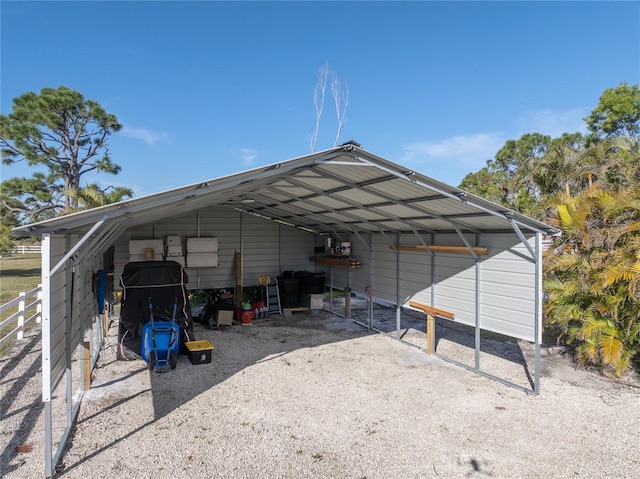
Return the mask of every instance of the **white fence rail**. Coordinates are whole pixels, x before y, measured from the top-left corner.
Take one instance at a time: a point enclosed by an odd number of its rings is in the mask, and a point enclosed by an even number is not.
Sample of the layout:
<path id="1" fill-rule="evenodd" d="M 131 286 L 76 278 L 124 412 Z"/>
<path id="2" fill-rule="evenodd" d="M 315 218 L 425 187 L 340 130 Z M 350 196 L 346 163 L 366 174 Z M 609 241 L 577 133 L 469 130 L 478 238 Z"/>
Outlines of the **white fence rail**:
<path id="1" fill-rule="evenodd" d="M 27 254 L 36 253 L 40 254 L 42 249 L 41 245 L 14 245 L 9 251 L 10 254 Z"/>
<path id="2" fill-rule="evenodd" d="M 15 298 L 0 306 L 0 314 L 15 310 L 10 316 L 0 322 L 0 332 L 15 325 L 11 330 L 0 338 L 0 347 L 15 336 L 19 339 L 23 339 L 25 326 L 35 319 L 36 323 L 41 323 L 42 293 L 42 285 L 39 286 L 27 292 L 22 292 Z"/>

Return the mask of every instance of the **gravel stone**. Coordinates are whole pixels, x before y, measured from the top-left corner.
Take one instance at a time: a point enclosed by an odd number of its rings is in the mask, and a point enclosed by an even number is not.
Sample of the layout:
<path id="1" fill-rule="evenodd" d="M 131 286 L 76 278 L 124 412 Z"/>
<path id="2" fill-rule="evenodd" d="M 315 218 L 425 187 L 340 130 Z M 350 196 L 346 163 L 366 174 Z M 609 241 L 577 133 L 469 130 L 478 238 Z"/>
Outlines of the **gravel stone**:
<path id="1" fill-rule="evenodd" d="M 115 361 L 116 337 L 112 335 L 101 355 L 90 390 L 85 393 L 76 426 L 56 477 L 80 479 L 93 478 L 315 478 L 389 479 L 490 477 L 495 478 L 637 478 L 640 470 L 640 381 L 635 373 L 616 381 L 576 367 L 562 348 L 552 347 L 542 349 L 541 395 L 531 395 L 468 370 L 410 345 L 425 346 L 425 321 L 418 313 L 403 314 L 402 343 L 324 311 L 318 314 L 296 313 L 289 317 L 278 316 L 252 325 L 210 330 L 196 323 L 196 339 L 208 339 L 214 346 L 211 364 L 192 365 L 186 356 L 180 356 L 177 369 L 165 373 L 149 372 L 144 361 Z M 44 477 L 44 425 L 39 376 L 40 346 L 37 330 L 0 359 L 2 404 L 0 477 L 8 479 Z M 481 367 L 489 373 L 531 389 L 527 374 L 533 375 L 533 344 L 489 338 L 482 342 Z M 450 321 L 437 322 L 437 354 L 474 365 L 473 332 Z M 376 328 L 395 328 L 395 311 L 376 308 Z M 355 303 L 352 314 L 366 321 L 366 304 Z M 117 332 L 117 322 L 113 323 L 110 334 Z"/>

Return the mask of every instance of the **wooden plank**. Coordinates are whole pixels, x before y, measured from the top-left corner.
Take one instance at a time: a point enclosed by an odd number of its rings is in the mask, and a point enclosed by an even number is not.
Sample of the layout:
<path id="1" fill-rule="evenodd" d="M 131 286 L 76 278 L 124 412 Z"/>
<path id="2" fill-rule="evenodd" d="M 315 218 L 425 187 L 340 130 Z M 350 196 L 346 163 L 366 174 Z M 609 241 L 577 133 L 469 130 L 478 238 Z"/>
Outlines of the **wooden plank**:
<path id="1" fill-rule="evenodd" d="M 234 257 L 234 265 L 235 287 L 235 306 L 240 308 L 240 305 L 243 300 L 243 295 L 242 272 L 242 259 L 241 252 L 235 250 Z"/>
<path id="2" fill-rule="evenodd" d="M 261 318 L 252 320 L 252 323 L 255 324 L 259 324 L 264 322 L 268 322 L 272 320 L 272 318 L 267 317 L 265 318 Z"/>
<path id="3" fill-rule="evenodd" d="M 108 308 L 105 307 L 103 315 L 103 331 L 104 337 L 108 337 L 109 333 L 109 329 L 110 321 L 108 312 Z"/>
<path id="4" fill-rule="evenodd" d="M 428 314 L 427 317 L 427 354 L 435 354 L 435 317 Z"/>
<path id="5" fill-rule="evenodd" d="M 444 310 L 439 309 L 414 301 L 410 301 L 409 304 L 411 306 L 423 310 L 424 314 L 430 315 L 437 316 L 452 320 L 455 319 L 455 314 Z"/>
<path id="6" fill-rule="evenodd" d="M 84 391 L 88 391 L 91 386 L 91 365 L 90 348 L 90 344 L 88 341 L 84 341 L 83 346 L 83 361 Z"/>
<path id="7" fill-rule="evenodd" d="M 237 251 L 235 251 L 234 256 L 234 270 L 235 284 L 237 285 L 241 285 L 242 283 L 242 259 L 241 252 Z"/>
<path id="8" fill-rule="evenodd" d="M 429 249 L 434 252 L 457 254 L 472 254 L 468 247 L 464 246 L 440 245 L 428 245 Z M 423 245 L 416 245 L 414 246 L 389 246 L 390 249 L 396 249 L 400 251 L 417 252 L 428 252 L 427 248 Z M 482 255 L 489 255 L 487 247 L 472 247 L 473 251 L 477 254 Z"/>

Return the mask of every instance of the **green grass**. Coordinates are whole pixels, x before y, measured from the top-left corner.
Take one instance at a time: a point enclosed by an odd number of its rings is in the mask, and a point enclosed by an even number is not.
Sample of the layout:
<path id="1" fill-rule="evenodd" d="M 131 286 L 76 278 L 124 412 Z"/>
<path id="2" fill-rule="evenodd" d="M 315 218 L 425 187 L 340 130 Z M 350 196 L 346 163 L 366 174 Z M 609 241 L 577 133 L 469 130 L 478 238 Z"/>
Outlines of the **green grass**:
<path id="1" fill-rule="evenodd" d="M 0 304 L 4 304 L 15 298 L 22 292 L 27 292 L 37 287 L 41 280 L 41 254 L 26 254 L 24 255 L 16 255 L 0 258 Z M 4 312 L 0 315 L 0 322 L 17 311 L 17 308 L 12 308 L 8 311 Z M 4 330 L 0 331 L 0 336 L 3 336 L 13 329 L 16 323 L 8 325 Z M 1 348 L 0 352 L 9 346 L 12 341 L 10 341 Z M 29 329 L 30 324 L 25 329 Z"/>
<path id="2" fill-rule="evenodd" d="M 26 254 L 24 255 L 16 255 L 0 258 L 0 304 L 4 304 L 14 298 L 18 296 L 20 292 L 26 292 L 36 288 L 41 281 L 41 254 Z"/>

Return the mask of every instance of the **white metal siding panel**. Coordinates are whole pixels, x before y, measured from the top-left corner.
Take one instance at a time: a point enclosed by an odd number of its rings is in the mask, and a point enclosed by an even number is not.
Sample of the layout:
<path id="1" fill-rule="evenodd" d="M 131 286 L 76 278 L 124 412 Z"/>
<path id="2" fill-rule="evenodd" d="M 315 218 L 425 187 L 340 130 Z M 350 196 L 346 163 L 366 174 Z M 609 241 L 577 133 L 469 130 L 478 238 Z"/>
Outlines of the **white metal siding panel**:
<path id="1" fill-rule="evenodd" d="M 483 329 L 530 341 L 534 341 L 535 315 L 535 267 L 533 263 L 507 250 L 493 256 L 481 257 L 479 276 L 480 280 L 479 285 L 480 325 Z M 412 299 L 455 313 L 457 322 L 473 326 L 476 322 L 476 268 L 474 258 L 466 255 L 436 254 L 436 270 L 435 301 L 431 304 L 430 288 L 420 289 L 418 283 L 413 284 L 415 291 Z M 519 239 L 515 235 L 485 236 L 480 238 L 480 245 L 489 248 L 490 252 L 509 248 L 526 256 L 531 256 L 523 244 L 516 245 Z M 408 265 L 402 264 L 403 271 L 413 269 Z M 438 243 L 443 244 L 443 238 Z"/>
<path id="2" fill-rule="evenodd" d="M 175 231 L 171 234 L 180 234 L 186 238 L 190 236 L 197 237 L 198 230 L 201 237 L 216 237 L 218 241 L 218 267 L 212 268 L 186 269 L 189 280 L 187 284 L 188 289 L 206 289 L 228 287 L 233 287 L 235 283 L 234 270 L 234 257 L 235 251 L 240 251 L 241 245 L 241 213 L 227 208 L 211 208 L 199 212 L 191 217 L 193 227 L 187 230 L 188 234 Z"/>
<path id="3" fill-rule="evenodd" d="M 235 284 L 234 272 L 234 253 L 243 250 L 244 285 L 257 284 L 259 274 L 268 274 L 275 277 L 284 270 L 314 270 L 314 266 L 308 259 L 313 255 L 314 235 L 310 233 L 255 216 L 242 213 L 232 209 L 219 207 L 207 209 L 187 215 L 166 219 L 151 225 L 146 225 L 132 229 L 118 240 L 115 247 L 116 267 L 114 272 L 118 286 L 122 270 L 128 259 L 123 250 L 129 239 L 142 239 L 156 237 L 164 240 L 167 236 L 180 235 L 184 246 L 189 237 L 215 237 L 218 241 L 218 266 L 210 268 L 185 268 L 188 278 L 187 288 L 192 289 L 204 289 L 226 287 L 231 287 Z M 241 240 L 241 233 L 245 236 Z"/>
<path id="4" fill-rule="evenodd" d="M 64 236 L 55 235 L 51 235 L 51 266 L 53 267 L 57 265 L 59 261 L 63 258 L 66 253 L 65 239 Z"/>
<path id="5" fill-rule="evenodd" d="M 511 337 L 523 339 L 534 343 L 535 334 L 533 330 L 533 317 L 530 315 L 521 311 L 510 311 L 503 306 L 483 305 L 481 309 L 483 313 L 481 316 L 481 328 L 507 335 Z M 531 306 L 533 309 L 533 302 Z"/>
<path id="6" fill-rule="evenodd" d="M 378 298 L 395 304 L 398 299 L 397 268 L 398 255 L 395 250 L 389 249 L 390 241 L 395 243 L 396 239 L 396 235 L 390 235 L 386 237 L 380 234 L 375 234 L 373 237 L 373 252 L 375 260 L 373 274 L 373 278 L 372 291 L 374 298 Z"/>
<path id="7" fill-rule="evenodd" d="M 498 276 L 498 281 L 495 281 L 496 278 L 486 274 L 481 274 L 481 293 L 490 297 L 492 296 L 501 298 L 502 302 L 507 304 L 513 301 L 525 300 L 528 301 L 533 298 L 529 297 L 531 289 L 529 286 L 514 284 L 508 284 L 501 281 Z"/>
<path id="8" fill-rule="evenodd" d="M 436 280 L 434 300 L 432 306 L 455 314 L 457 322 L 471 325 L 475 325 L 476 299 L 476 284 L 475 279 L 476 271 L 475 261 L 472 256 L 447 254 L 437 254 L 436 259 Z"/>
<path id="9" fill-rule="evenodd" d="M 71 265 L 69 261 L 52 276 L 51 283 L 51 362 L 51 380 L 54 385 L 62 378 L 67 366 L 67 358 L 71 358 L 84 339 L 84 332 L 89 326 L 97 310 L 97 305 L 92 290 L 92 261 L 100 264 L 95 256 L 101 256 L 101 252 L 87 252 L 83 244 L 78 251 L 82 260 L 75 264 L 75 269 L 71 276 Z M 66 236 L 52 236 L 52 266 L 57 265 L 71 247 L 75 246 L 82 238 L 78 236 L 64 237 Z M 67 298 L 71 299 L 70 307 L 71 317 L 67 319 Z M 72 288 L 72 295 L 68 296 L 68 288 Z M 73 285 L 67 282 L 72 279 Z M 71 350 L 66 349 L 69 343 Z"/>
<path id="10" fill-rule="evenodd" d="M 65 303 L 59 303 L 51 307 L 51 349 L 50 353 L 51 363 L 51 380 L 52 384 L 56 384 L 64 372 L 65 368 L 66 335 L 65 332 L 66 325 L 65 318 Z"/>
<path id="11" fill-rule="evenodd" d="M 279 255 L 280 263 L 275 272 L 269 273 L 273 278 L 283 271 L 298 271 L 302 270 L 313 271 L 317 271 L 316 265 L 309 261 L 309 257 L 313 256 L 316 243 L 314 234 L 299 229 L 286 226 L 280 224 L 280 248 Z"/>
<path id="12" fill-rule="evenodd" d="M 415 285 L 419 285 L 423 286 L 431 283 L 431 274 L 430 255 L 423 253 L 400 253 L 400 284 L 402 290 L 407 289 L 408 292 L 415 290 Z"/>
<path id="13" fill-rule="evenodd" d="M 520 243 L 518 238 L 513 235 L 499 235 L 491 238 L 494 250 L 501 252 L 484 260 L 481 265 L 480 276 L 480 297 L 481 327 L 485 329 L 534 342 L 535 338 L 535 264 L 519 255 L 530 257 L 530 253 L 524 244 Z M 535 236 L 529 240 L 535 246 Z"/>
<path id="14" fill-rule="evenodd" d="M 128 243 L 131 234 L 127 231 L 127 232 L 115 240 L 114 245 L 114 271 L 113 269 L 114 287 L 114 291 L 120 291 L 120 279 L 125 265 L 129 262 Z"/>
<path id="15" fill-rule="evenodd" d="M 155 235 L 156 231 L 153 224 L 145 224 L 130 230 L 129 229 L 130 235 L 130 239 L 134 240 L 141 239 L 156 239 Z"/>
<path id="16" fill-rule="evenodd" d="M 480 256 L 479 284 L 480 323 L 482 328 L 522 339 L 533 340 L 535 321 L 535 265 L 513 252 L 530 257 L 525 245 L 519 244 L 517 235 L 480 236 L 478 245 L 487 247 L 491 253 L 503 251 L 490 257 Z M 425 252 L 400 252 L 400 299 L 406 307 L 411 299 L 455 313 L 457 321 L 474 327 L 476 320 L 476 264 L 473 256 L 464 254 L 449 254 L 435 253 L 435 301 L 432 301 L 431 274 L 432 255 Z M 395 303 L 396 253 L 389 248 L 388 239 L 376 234 L 374 238 L 373 291 L 375 297 Z M 364 268 L 352 274 L 352 287 L 357 290 L 362 289 L 369 283 Z M 457 235 L 438 235 L 436 244 L 465 246 Z M 413 246 L 420 243 L 416 235 L 399 235 L 400 245 Z M 334 286 L 339 287 L 346 282 L 346 273 L 334 268 L 333 273 Z M 352 242 L 352 256 L 368 254 L 358 243 Z M 476 238 L 468 237 L 469 242 L 474 246 Z M 429 244 L 430 237 L 425 239 Z"/>
<path id="17" fill-rule="evenodd" d="M 66 291 L 65 268 L 63 267 L 51 276 L 50 281 L 51 288 L 50 295 L 51 300 L 50 307 L 50 325 L 51 329 L 50 334 L 51 349 L 50 354 L 51 376 L 51 382 L 53 386 L 60 380 L 65 370 L 66 363 L 65 359 L 66 343 L 66 337 L 65 332 L 66 324 L 65 320 L 66 314 Z M 60 260 L 64 257 L 66 249 L 65 245 L 66 243 L 65 236 L 51 235 L 51 267 L 56 266 Z"/>
<path id="18" fill-rule="evenodd" d="M 522 250 L 526 249 L 524 245 L 521 242 L 520 238 L 514 233 L 510 233 L 508 234 L 501 234 L 485 235 L 480 238 L 480 245 L 482 246 L 489 247 L 495 251 L 502 251 L 514 247 L 518 250 Z M 535 245 L 535 236 L 530 234 L 528 235 L 530 244 Z"/>
<path id="19" fill-rule="evenodd" d="M 82 299 L 81 294 L 84 280 L 82 266 L 81 264 L 77 264 L 74 270 L 73 277 L 73 287 L 72 310 L 72 329 L 71 344 L 76 345 L 80 340 L 80 322 L 84 320 L 81 318 L 82 310 Z"/>
<path id="20" fill-rule="evenodd" d="M 93 317 L 98 314 L 97 306 L 98 308 L 97 300 L 93 293 L 93 272 L 103 267 L 99 264 L 93 269 L 91 265 L 91 257 L 87 256 L 86 260 L 81 262 L 78 268 L 78 272 L 76 276 L 78 279 L 78 304 L 79 320 L 81 324 L 77 332 L 84 331 L 90 327 Z"/>
<path id="21" fill-rule="evenodd" d="M 176 216 L 169 219 L 157 222 L 155 226 L 155 231 L 156 237 L 166 242 L 167 236 L 180 236 L 181 245 L 184 247 L 186 243 L 186 237 L 198 237 L 198 214 L 194 212 L 187 215 Z M 209 235 L 201 232 L 201 236 L 209 236 Z M 186 252 L 186 247 L 182 249 Z"/>
<path id="22" fill-rule="evenodd" d="M 279 226 L 277 223 L 259 218 L 251 215 L 244 215 L 243 220 L 243 281 L 245 286 L 258 285 L 258 276 L 266 274 L 273 275 L 278 270 L 280 249 L 279 242 Z"/>
<path id="23" fill-rule="evenodd" d="M 524 263 L 509 261 L 496 257 L 496 261 L 483 261 L 480 276 L 481 282 L 487 281 L 502 288 L 509 286 L 518 286 L 528 288 L 532 286 L 531 272 L 521 270 L 526 266 Z M 510 270 L 500 268 L 508 268 L 514 268 Z"/>
<path id="24" fill-rule="evenodd" d="M 330 284 L 336 289 L 342 290 L 346 287 L 350 287 L 351 284 L 350 281 L 349 269 L 332 267 L 333 268 L 325 267 L 324 270 L 326 274 L 326 284 Z"/>
<path id="25" fill-rule="evenodd" d="M 367 244 L 363 244 L 358 237 L 352 236 L 347 240 L 351 242 L 351 258 L 360 261 L 362 267 L 350 270 L 351 278 L 351 286 L 353 291 L 363 294 L 366 292 L 366 287 L 370 286 L 370 270 L 375 270 L 377 263 L 377 259 L 374 255 L 373 261 L 370 256 L 370 243 L 372 240 L 372 235 L 366 234 L 360 236 Z"/>
<path id="26" fill-rule="evenodd" d="M 390 300 L 391 297 L 396 298 L 398 292 L 397 271 L 397 263 L 394 261 L 390 261 L 386 258 L 380 259 L 375 256 L 372 285 L 375 296 L 384 295 L 386 300 Z"/>
<path id="27" fill-rule="evenodd" d="M 432 267 L 431 265 L 432 259 L 430 254 L 419 252 L 400 252 L 400 295 L 401 301 L 406 301 L 415 296 L 417 292 L 422 292 L 423 297 L 419 301 L 428 301 L 427 304 L 431 304 L 430 292 Z M 428 300 L 424 299 L 428 296 Z"/>

